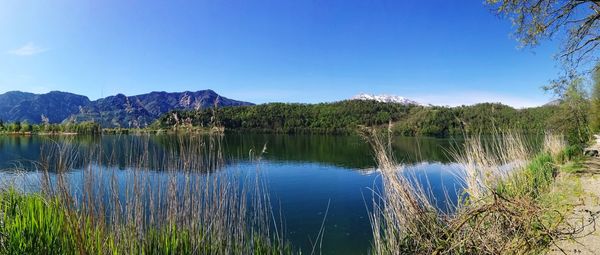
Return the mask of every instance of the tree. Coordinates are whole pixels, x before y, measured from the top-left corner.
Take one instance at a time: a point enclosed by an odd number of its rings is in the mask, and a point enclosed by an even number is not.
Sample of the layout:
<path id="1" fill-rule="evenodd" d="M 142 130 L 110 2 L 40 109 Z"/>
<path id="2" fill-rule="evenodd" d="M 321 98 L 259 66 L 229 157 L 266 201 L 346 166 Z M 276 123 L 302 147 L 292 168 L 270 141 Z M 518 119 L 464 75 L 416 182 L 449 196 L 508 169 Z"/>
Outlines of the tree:
<path id="1" fill-rule="evenodd" d="M 32 130 L 32 126 L 26 121 L 25 121 L 21 123 L 21 126 L 20 131 L 23 132 L 31 132 Z"/>
<path id="2" fill-rule="evenodd" d="M 600 0 L 486 0 L 487 4 L 495 10 L 497 14 L 510 19 L 515 27 L 514 35 L 523 47 L 531 47 L 536 46 L 544 39 L 551 39 L 559 35 L 565 38 L 562 48 L 556 57 L 564 64 L 564 73 L 543 88 L 552 91 L 557 95 L 562 96 L 573 80 L 590 71 L 588 67 L 580 68 L 587 63 L 597 62 L 596 52 L 600 45 Z"/>
<path id="3" fill-rule="evenodd" d="M 589 116 L 589 101 L 587 100 L 585 91 L 583 87 L 583 80 L 580 78 L 573 80 L 567 88 L 563 97 L 563 102 L 561 103 L 559 112 L 555 116 L 552 122 L 554 129 L 556 129 L 560 132 L 566 135 L 571 144 L 584 145 L 589 139 L 590 134 L 588 118 Z"/>
<path id="4" fill-rule="evenodd" d="M 20 132 L 21 127 L 21 123 L 19 121 L 15 121 L 17 122 L 14 122 L 8 125 L 8 131 L 11 132 Z"/>
<path id="5" fill-rule="evenodd" d="M 590 114 L 590 128 L 592 132 L 596 133 L 600 132 L 600 61 L 593 70 L 592 75 L 592 79 L 593 83 L 592 92 L 590 100 L 591 101 Z"/>
<path id="6" fill-rule="evenodd" d="M 539 44 L 540 40 L 552 37 L 562 31 L 566 32 L 567 37 L 559 57 L 572 64 L 577 65 L 582 60 L 592 55 L 600 44 L 600 1 L 596 0 L 486 0 L 487 4 L 493 7 L 499 15 L 506 17 L 512 20 L 513 24 L 516 28 L 515 35 L 519 42 L 524 46 L 535 46 Z"/>

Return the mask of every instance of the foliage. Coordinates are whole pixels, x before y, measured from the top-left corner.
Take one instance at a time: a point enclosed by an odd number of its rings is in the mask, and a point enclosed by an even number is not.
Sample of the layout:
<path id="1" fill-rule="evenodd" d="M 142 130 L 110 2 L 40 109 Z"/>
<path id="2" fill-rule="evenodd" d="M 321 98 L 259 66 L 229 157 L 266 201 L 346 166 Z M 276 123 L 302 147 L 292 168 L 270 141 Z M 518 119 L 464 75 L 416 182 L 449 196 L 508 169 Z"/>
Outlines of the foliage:
<path id="1" fill-rule="evenodd" d="M 9 124 L 8 125 L 6 129 L 7 132 L 20 132 L 21 128 L 21 123 L 18 121 L 14 122 Z"/>
<path id="2" fill-rule="evenodd" d="M 4 132 L 7 133 L 17 133 L 50 134 L 71 133 L 82 134 L 97 135 L 102 133 L 102 130 L 99 124 L 92 122 L 71 123 L 59 124 L 30 124 L 26 121 L 22 122 L 16 121 L 17 122 L 10 123 L 5 126 L 5 128 L 0 127 L 0 133 Z"/>
<path id="3" fill-rule="evenodd" d="M 549 120 L 558 132 L 566 135 L 570 144 L 575 144 L 584 145 L 589 141 L 590 135 L 588 120 L 589 114 L 589 102 L 583 88 L 582 79 L 575 79 L 569 85 L 564 95 L 563 100 L 559 107 L 558 114 L 556 114 L 551 118 Z"/>
<path id="4" fill-rule="evenodd" d="M 443 137 L 459 135 L 466 133 L 490 133 L 499 129 L 516 129 L 528 132 L 541 132 L 550 128 L 546 120 L 557 111 L 559 107 L 551 106 L 523 109 L 515 109 L 506 105 L 489 103 L 470 106 L 450 107 L 424 106 L 383 103 L 372 101 L 351 100 L 333 103 L 309 104 L 293 104 L 275 103 L 253 106 L 220 108 L 215 112 L 209 109 L 197 111 L 174 111 L 159 118 L 151 127 L 156 129 L 161 128 L 166 129 L 188 125 L 204 127 L 210 127 L 216 119 L 228 130 L 280 133 L 317 133 L 338 134 L 353 133 L 360 126 L 384 126 L 390 122 L 394 122 L 393 132 L 398 135 L 417 136 L 432 136 Z"/>
<path id="5" fill-rule="evenodd" d="M 220 108 L 216 110 L 208 109 L 197 111 L 175 111 L 161 117 L 154 125 L 167 128 L 189 124 L 196 126 L 206 127 L 218 123 L 228 129 L 283 133 L 346 133 L 351 132 L 353 128 L 360 124 L 367 125 L 380 125 L 392 120 L 399 119 L 406 114 L 410 106 L 395 104 L 378 103 L 374 101 L 344 101 L 335 103 L 307 104 L 295 104 L 273 103 L 253 106 Z"/>
<path id="6" fill-rule="evenodd" d="M 592 91 L 590 101 L 591 104 L 590 109 L 590 116 L 589 116 L 591 132 L 596 133 L 600 133 L 600 61 L 594 69 L 592 75 L 592 79 L 593 83 L 592 86 Z"/>
<path id="7" fill-rule="evenodd" d="M 566 33 L 566 39 L 562 51 L 559 56 L 568 63 L 576 66 L 581 61 L 595 53 L 600 42 L 599 27 L 600 23 L 600 4 L 594 0 L 486 0 L 487 4 L 493 8 L 500 15 L 509 18 L 513 23 L 516 28 L 515 36 L 523 46 L 535 46 L 539 44 L 540 40 L 547 38 L 551 38 L 555 35 L 562 32 Z"/>
<path id="8" fill-rule="evenodd" d="M 394 130 L 395 134 L 417 136 L 461 136 L 465 134 L 492 134 L 500 130 L 518 130 L 529 133 L 540 133 L 545 130 L 552 129 L 547 121 L 549 117 L 555 114 L 557 108 L 553 106 L 540 107 L 523 109 L 517 109 L 501 104 L 484 103 L 470 106 L 450 107 L 427 107 L 411 109 L 411 113 L 405 118 L 395 123 Z"/>

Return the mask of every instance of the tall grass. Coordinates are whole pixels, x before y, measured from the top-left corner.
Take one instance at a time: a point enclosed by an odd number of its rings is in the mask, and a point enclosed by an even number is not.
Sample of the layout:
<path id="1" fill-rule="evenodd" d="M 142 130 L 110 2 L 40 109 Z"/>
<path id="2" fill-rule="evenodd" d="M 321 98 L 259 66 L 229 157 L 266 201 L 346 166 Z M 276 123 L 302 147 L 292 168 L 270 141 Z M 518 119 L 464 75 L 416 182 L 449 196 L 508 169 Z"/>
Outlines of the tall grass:
<path id="1" fill-rule="evenodd" d="M 521 134 L 510 132 L 506 132 L 484 139 L 480 136 L 467 137 L 461 148 L 456 148 L 449 153 L 461 167 L 459 177 L 463 182 L 464 190 L 471 202 L 479 200 L 489 195 L 490 191 L 514 174 L 513 169 L 522 169 L 526 167 L 532 156 L 532 145 L 527 143 L 525 138 Z"/>
<path id="2" fill-rule="evenodd" d="M 29 194 L 10 189 L 0 192 L 0 253 L 5 254 L 282 254 L 292 253 L 276 225 L 275 216 L 271 209 L 267 190 L 259 170 L 252 174 L 240 172 L 220 171 L 224 163 L 220 136 L 179 136 L 176 149 L 160 150 L 150 145 L 149 137 L 113 146 L 125 146 L 130 153 L 125 157 L 116 154 L 118 150 L 106 150 L 110 146 L 99 143 L 83 150 L 66 141 L 49 144 L 43 150 L 39 165 L 41 174 L 42 192 Z M 83 168 L 73 173 L 72 168 Z M 150 169 L 159 169 L 160 173 Z"/>
<path id="3" fill-rule="evenodd" d="M 391 144 L 389 140 L 385 143 L 385 139 L 377 134 L 375 130 L 364 130 L 364 134 L 373 147 L 375 156 L 382 174 L 382 192 L 375 194 L 373 201 L 373 211 L 370 217 L 373 235 L 373 249 L 376 254 L 383 254 L 406 253 L 411 252 L 406 247 L 420 246 L 427 243 L 433 239 L 437 239 L 439 234 L 439 228 L 435 206 L 429 200 L 425 191 L 422 186 L 405 175 L 395 162 L 391 153 Z M 427 246 L 421 248 L 428 251 Z"/>
<path id="4" fill-rule="evenodd" d="M 480 137 L 467 138 L 460 152 L 451 153 L 461 167 L 458 177 L 462 180 L 464 193 L 454 205 L 447 205 L 456 207 L 452 213 L 442 212 L 428 200 L 428 189 L 418 185 L 396 164 L 384 139 L 373 130 L 364 130 L 363 133 L 372 146 L 380 169 L 383 189 L 374 193 L 373 209 L 370 215 L 374 238 L 372 254 L 537 254 L 543 252 L 559 234 L 557 222 L 548 222 L 549 218 L 557 219 L 561 217 L 545 217 L 554 210 L 541 206 L 538 198 L 551 184 L 556 173 L 555 155 L 564 149 L 560 136 L 546 137 L 544 150 L 536 153 L 521 135 L 513 133 L 504 133 L 485 140 Z"/>
<path id="5" fill-rule="evenodd" d="M 543 150 L 553 156 L 556 157 L 560 156 L 568 146 L 567 142 L 563 136 L 551 133 L 547 133 L 544 137 L 543 146 Z"/>

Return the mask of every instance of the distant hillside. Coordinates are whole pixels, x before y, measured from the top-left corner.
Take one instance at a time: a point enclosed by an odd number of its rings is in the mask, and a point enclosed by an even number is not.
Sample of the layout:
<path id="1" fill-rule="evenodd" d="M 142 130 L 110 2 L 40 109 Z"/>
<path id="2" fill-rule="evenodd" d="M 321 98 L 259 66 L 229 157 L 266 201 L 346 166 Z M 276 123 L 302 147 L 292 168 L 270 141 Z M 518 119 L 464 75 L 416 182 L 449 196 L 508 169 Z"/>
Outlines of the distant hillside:
<path id="1" fill-rule="evenodd" d="M 46 118 L 51 123 L 58 123 L 68 121 L 94 121 L 99 123 L 104 127 L 142 127 L 151 123 L 161 115 L 174 110 L 189 110 L 213 107 L 215 105 L 219 107 L 253 105 L 250 103 L 233 100 L 221 96 L 211 90 L 203 90 L 195 92 L 184 92 L 178 93 L 156 92 L 141 95 L 127 96 L 120 94 L 93 101 L 84 96 L 68 93 L 55 91 L 45 94 L 35 94 L 16 91 L 0 94 L 0 119 L 6 122 L 25 121 L 32 123 L 40 123 Z"/>
<path id="2" fill-rule="evenodd" d="M 400 135 L 411 136 L 433 136 L 444 137 L 457 135 L 462 137 L 465 133 L 476 134 L 490 134 L 499 130 L 520 130 L 533 133 L 541 133 L 547 130 L 553 131 L 558 127 L 553 123 L 559 109 L 555 106 L 550 106 L 520 109 L 516 109 L 506 105 L 489 103 L 455 107 L 425 106 L 412 104 L 380 102 L 376 100 L 347 100 L 333 103 L 300 104 L 271 103 L 245 107 L 236 107 L 222 108 L 215 112 L 210 110 L 196 111 L 177 111 L 161 116 L 155 123 L 156 127 L 165 128 L 177 127 L 182 124 L 180 120 L 187 120 L 187 124 L 195 126 L 210 126 L 215 121 L 229 131 L 246 131 L 270 133 L 316 133 L 339 134 L 353 133 L 360 126 L 379 126 L 386 127 L 390 121 L 394 123 L 393 132 Z"/>
<path id="3" fill-rule="evenodd" d="M 27 121 L 31 123 L 38 123 L 42 122 L 42 118 L 47 118 L 49 122 L 54 123 L 62 122 L 70 116 L 80 111 L 82 107 L 90 104 L 90 101 L 87 97 L 63 92 L 53 91 L 46 94 L 35 94 L 15 91 L 6 93 L 0 95 L 0 119 L 10 122 L 17 121 Z"/>
<path id="4" fill-rule="evenodd" d="M 543 105 L 544 106 L 557 106 L 561 104 L 562 102 L 562 100 L 560 99 L 556 99 L 554 100 L 553 100 Z"/>

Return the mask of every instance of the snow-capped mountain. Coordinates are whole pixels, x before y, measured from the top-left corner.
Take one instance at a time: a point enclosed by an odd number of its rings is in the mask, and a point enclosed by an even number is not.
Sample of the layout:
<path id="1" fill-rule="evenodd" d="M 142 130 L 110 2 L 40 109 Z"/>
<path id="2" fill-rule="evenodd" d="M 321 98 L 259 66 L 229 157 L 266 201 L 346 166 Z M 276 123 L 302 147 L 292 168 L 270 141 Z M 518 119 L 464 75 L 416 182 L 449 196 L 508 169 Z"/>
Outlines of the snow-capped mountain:
<path id="1" fill-rule="evenodd" d="M 351 98 L 351 100 L 374 100 L 379 102 L 390 103 L 396 103 L 408 105 L 421 105 L 421 104 L 415 101 L 408 99 L 404 97 L 393 95 L 375 95 L 363 93 L 361 93 Z"/>

